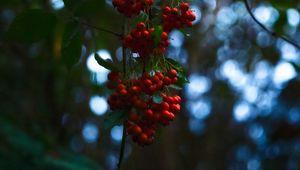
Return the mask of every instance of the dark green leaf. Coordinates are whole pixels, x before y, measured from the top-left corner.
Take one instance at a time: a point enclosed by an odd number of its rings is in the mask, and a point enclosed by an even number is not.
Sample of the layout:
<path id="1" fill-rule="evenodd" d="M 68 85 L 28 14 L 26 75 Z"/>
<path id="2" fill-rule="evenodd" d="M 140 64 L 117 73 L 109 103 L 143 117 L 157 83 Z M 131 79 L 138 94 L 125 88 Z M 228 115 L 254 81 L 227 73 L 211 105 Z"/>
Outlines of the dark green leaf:
<path id="1" fill-rule="evenodd" d="M 22 13 L 17 16 L 16 17 L 10 26 L 9 30 L 8 31 L 8 36 L 10 39 L 19 41 L 24 42 L 35 42 L 44 39 L 48 37 L 53 33 L 56 23 L 56 16 L 52 13 L 38 9 L 32 9 L 26 11 Z"/>
<path id="2" fill-rule="evenodd" d="M 170 58 L 166 58 L 167 62 L 168 62 L 169 66 L 175 69 L 180 72 L 181 71 L 183 70 L 182 66 L 176 61 Z"/>
<path id="3" fill-rule="evenodd" d="M 78 16 L 95 16 L 95 14 L 100 13 L 103 8 L 105 4 L 105 1 L 99 0 L 63 0 L 66 7 L 67 8 L 74 12 L 75 15 Z"/>
<path id="4" fill-rule="evenodd" d="M 30 137 L 29 135 L 22 131 L 23 130 L 15 126 L 11 123 L 6 120 L 0 119 L 0 122 L 2 126 L 0 129 L 0 137 L 4 140 L 8 142 L 10 146 L 20 152 L 25 153 L 29 155 L 39 155 L 43 154 L 44 150 L 44 148 L 43 144 L 36 140 Z"/>
<path id="5" fill-rule="evenodd" d="M 161 104 L 163 100 L 162 97 L 163 96 L 161 96 L 157 93 L 153 95 L 153 102 L 159 104 Z"/>
<path id="6" fill-rule="evenodd" d="M 300 72 L 300 65 L 296 63 L 291 63 L 289 64 L 293 64 L 292 65 L 297 72 Z"/>
<path id="7" fill-rule="evenodd" d="M 182 72 L 178 72 L 178 80 L 176 84 L 177 85 L 181 87 L 185 84 L 188 83 L 189 83 L 189 81 L 186 76 L 186 74 L 183 70 Z"/>
<path id="8" fill-rule="evenodd" d="M 102 59 L 96 52 L 94 56 L 98 64 L 109 70 L 118 71 L 120 70 L 114 65 L 114 64 L 111 60 L 107 59 L 107 60 Z"/>
<path id="9" fill-rule="evenodd" d="M 116 112 L 113 112 L 109 113 L 109 115 L 105 118 L 104 123 L 104 129 L 107 130 L 112 128 L 113 127 L 117 125 L 121 125 L 123 122 L 123 118 L 124 118 L 126 114 L 124 112 L 120 111 Z"/>
<path id="10" fill-rule="evenodd" d="M 161 37 L 161 33 L 162 35 L 163 30 L 161 26 L 156 26 L 154 32 L 153 31 L 152 36 L 154 41 L 154 45 L 157 46 L 159 44 Z"/>
<path id="11" fill-rule="evenodd" d="M 101 167 L 94 161 L 84 156 L 77 153 L 75 153 L 64 151 L 60 151 L 56 153 L 58 155 L 56 156 L 49 156 L 42 158 L 39 162 L 39 163 L 43 169 L 48 170 L 56 169 L 61 170 L 102 170 L 102 167 Z"/>
<path id="12" fill-rule="evenodd" d="M 75 22 L 69 22 L 66 27 L 63 35 L 62 48 L 62 59 L 63 61 L 69 68 L 75 64 L 79 61 L 81 55 L 82 45 L 82 41 L 80 33 L 79 25 Z"/>
<path id="13" fill-rule="evenodd" d="M 300 1 L 294 0 L 286 0 L 282 1 L 276 0 L 271 0 L 271 2 L 270 2 L 275 8 L 279 10 L 284 11 L 290 8 L 296 8 L 298 6 L 299 2 Z"/>
<path id="14" fill-rule="evenodd" d="M 64 4 L 67 8 L 72 10 L 73 9 L 77 7 L 81 2 L 82 4 L 82 1 L 80 0 L 63 0 Z"/>
<path id="15" fill-rule="evenodd" d="M 179 86 L 174 84 L 172 84 L 167 87 L 169 87 L 176 90 L 182 90 L 182 87 Z"/>
<path id="16" fill-rule="evenodd" d="M 80 6 L 76 9 L 75 14 L 77 16 L 93 16 L 101 11 L 105 4 L 105 1 L 99 0 L 86 0 L 86 1 L 80 4 Z"/>
<path id="17" fill-rule="evenodd" d="M 285 11 L 280 11 L 278 20 L 276 22 L 274 25 L 274 31 L 278 34 L 284 34 L 284 25 L 287 24 L 287 16 Z"/>

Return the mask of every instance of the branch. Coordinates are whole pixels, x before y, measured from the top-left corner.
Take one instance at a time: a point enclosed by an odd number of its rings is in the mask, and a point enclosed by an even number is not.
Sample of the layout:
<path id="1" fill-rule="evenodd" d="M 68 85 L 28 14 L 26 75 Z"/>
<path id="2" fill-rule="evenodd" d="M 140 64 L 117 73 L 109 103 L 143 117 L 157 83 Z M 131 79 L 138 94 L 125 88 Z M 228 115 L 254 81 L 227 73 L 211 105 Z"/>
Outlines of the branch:
<path id="1" fill-rule="evenodd" d="M 126 60 L 127 62 L 126 55 L 126 50 L 123 45 L 122 50 L 122 55 L 123 65 L 123 69 L 124 77 L 126 74 Z M 123 37 L 127 36 L 125 35 L 126 33 L 126 29 L 127 23 L 126 22 L 126 18 L 124 18 L 124 23 L 122 27 L 122 37 Z"/>
<path id="2" fill-rule="evenodd" d="M 117 169 L 120 170 L 121 170 L 121 166 L 124 154 L 125 147 L 126 133 L 126 127 L 124 122 L 123 127 L 123 132 L 122 137 L 121 148 L 119 157 L 119 161 L 117 165 Z"/>
<path id="3" fill-rule="evenodd" d="M 92 25 L 77 18 L 73 18 L 74 20 L 81 24 L 97 30 L 111 34 L 120 38 L 122 37 L 122 34 L 117 33 L 112 31 L 98 26 Z"/>
<path id="4" fill-rule="evenodd" d="M 121 166 L 123 158 L 125 148 L 126 134 L 126 124 L 124 120 L 123 126 L 123 130 L 121 146 L 119 158 L 119 161 L 117 165 L 117 169 L 120 170 L 121 170 Z M 123 63 L 123 72 L 125 77 L 126 75 L 126 50 L 123 45 L 122 48 L 122 53 L 123 59 L 122 57 Z M 126 24 L 126 18 L 124 18 L 124 22 L 122 28 L 122 36 L 125 37 L 126 31 L 127 22 Z"/>
<path id="5" fill-rule="evenodd" d="M 277 33 L 269 29 L 260 22 L 257 19 L 252 12 L 250 6 L 248 2 L 248 0 L 244 0 L 245 5 L 248 12 L 254 21 L 264 30 L 273 36 L 281 39 L 294 46 L 299 49 L 300 49 L 300 45 L 297 44 L 297 43 L 282 35 L 280 35 Z"/>

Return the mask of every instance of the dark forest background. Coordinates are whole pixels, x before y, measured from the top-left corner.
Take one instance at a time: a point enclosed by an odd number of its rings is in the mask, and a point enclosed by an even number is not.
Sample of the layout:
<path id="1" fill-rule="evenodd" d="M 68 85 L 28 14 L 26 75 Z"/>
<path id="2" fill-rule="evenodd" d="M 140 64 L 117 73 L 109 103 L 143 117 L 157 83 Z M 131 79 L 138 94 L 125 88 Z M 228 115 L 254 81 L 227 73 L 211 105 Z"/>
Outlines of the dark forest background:
<path id="1" fill-rule="evenodd" d="M 300 61 L 300 52 L 297 47 L 263 30 L 250 16 L 245 7 L 245 1 L 223 0 L 195 0 L 190 2 L 197 16 L 193 28 L 183 31 L 173 31 L 171 35 L 171 44 L 167 54 L 181 63 L 187 70 L 190 83 L 182 91 L 184 102 L 182 111 L 171 125 L 163 129 L 158 137 L 151 146 L 141 147 L 127 139 L 123 166 L 123 170 L 260 170 L 300 170 L 300 83 L 299 79 Z M 101 27 L 120 34 L 123 18 L 112 6 L 110 0 L 0 0 L 0 169 L 7 170 L 95 170 L 99 169 L 114 170 L 117 164 L 122 132 L 122 126 L 117 126 L 109 130 L 103 129 L 103 120 L 108 111 L 106 100 L 109 93 L 105 86 L 107 70 L 97 64 L 92 54 L 96 52 L 105 59 L 110 58 L 114 61 L 120 60 L 120 39 L 94 27 Z M 296 0 L 262 0 L 249 1 L 255 18 L 269 29 L 300 44 L 300 3 Z"/>

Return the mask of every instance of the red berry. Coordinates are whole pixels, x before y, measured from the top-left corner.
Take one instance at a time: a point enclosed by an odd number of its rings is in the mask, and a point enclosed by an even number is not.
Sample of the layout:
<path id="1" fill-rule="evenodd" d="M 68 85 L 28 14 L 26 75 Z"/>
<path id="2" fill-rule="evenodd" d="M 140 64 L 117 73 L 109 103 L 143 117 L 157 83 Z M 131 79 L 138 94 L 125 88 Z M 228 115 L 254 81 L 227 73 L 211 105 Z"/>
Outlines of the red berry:
<path id="1" fill-rule="evenodd" d="M 146 26 L 143 22 L 139 22 L 141 23 L 138 23 L 136 27 L 138 31 L 143 31 L 146 27 Z"/>
<path id="2" fill-rule="evenodd" d="M 142 32 L 142 36 L 145 38 L 149 38 L 150 36 L 150 35 L 149 31 L 145 30 Z"/>
<path id="3" fill-rule="evenodd" d="M 153 5 L 154 1 L 155 0 L 146 0 L 146 4 L 149 6 Z"/>
<path id="4" fill-rule="evenodd" d="M 139 93 L 141 90 L 141 88 L 137 86 L 132 86 L 131 89 L 132 92 L 135 93 Z"/>
<path id="5" fill-rule="evenodd" d="M 120 92 L 122 90 L 127 88 L 126 87 L 124 84 L 119 84 L 117 87 Z"/>
<path id="6" fill-rule="evenodd" d="M 124 95 L 128 94 L 127 90 L 124 89 L 120 91 L 121 96 L 122 95 Z"/>
<path id="7" fill-rule="evenodd" d="M 146 131 L 145 129 L 145 133 L 149 136 L 153 136 L 155 134 L 155 130 L 151 129 L 147 129 Z"/>
<path id="8" fill-rule="evenodd" d="M 171 69 L 169 72 L 169 76 L 172 78 L 177 76 L 177 71 L 175 69 Z"/>
<path id="9" fill-rule="evenodd" d="M 187 3 L 181 3 L 180 5 L 180 9 L 183 11 L 187 11 L 189 8 L 189 4 Z"/>
<path id="10" fill-rule="evenodd" d="M 164 77 L 164 75 L 160 72 L 156 72 L 156 76 L 157 75 L 159 79 L 163 79 Z"/>
<path id="11" fill-rule="evenodd" d="M 163 13 L 168 15 L 169 14 L 171 13 L 171 8 L 167 6 L 163 8 Z"/>
<path id="12" fill-rule="evenodd" d="M 181 97 L 177 95 L 173 97 L 174 99 L 174 103 L 175 103 L 179 104 L 181 101 Z"/>
<path id="13" fill-rule="evenodd" d="M 157 89 L 157 86 L 155 85 L 151 85 L 149 89 L 153 94 Z"/>
<path id="14" fill-rule="evenodd" d="M 162 110 L 169 110 L 169 104 L 166 102 L 162 102 L 161 105 Z"/>
<path id="15" fill-rule="evenodd" d="M 151 78 L 152 82 L 157 83 L 160 81 L 159 77 L 156 75 L 155 75 Z"/>
<path id="16" fill-rule="evenodd" d="M 173 77 L 172 80 L 172 84 L 175 84 L 178 80 L 178 78 L 177 77 Z"/>
<path id="17" fill-rule="evenodd" d="M 150 119 L 153 119 L 154 115 L 152 110 L 151 109 L 147 109 L 144 114 L 145 114 L 146 117 Z"/>
<path id="18" fill-rule="evenodd" d="M 162 113 L 162 115 L 163 117 L 169 119 L 167 120 L 172 120 L 176 117 L 175 116 L 173 113 L 166 110 L 165 109 Z"/>
<path id="19" fill-rule="evenodd" d="M 172 81 L 169 77 L 165 76 L 167 77 L 164 77 L 163 81 L 165 85 L 170 85 Z"/>
<path id="20" fill-rule="evenodd" d="M 147 134 L 143 133 L 139 136 L 139 140 L 142 144 L 146 144 L 148 140 L 148 138 Z"/>
<path id="21" fill-rule="evenodd" d="M 152 85 L 152 81 L 148 79 L 145 79 L 143 83 L 144 83 L 144 85 L 148 87 Z"/>
<path id="22" fill-rule="evenodd" d="M 141 127 L 140 127 L 137 125 L 133 126 L 132 132 L 134 136 L 135 134 L 136 136 L 142 133 L 142 131 Z"/>
<path id="23" fill-rule="evenodd" d="M 132 112 L 130 114 L 129 112 L 129 117 L 128 117 L 130 121 L 135 122 L 139 121 L 139 117 L 136 113 Z"/>
<path id="24" fill-rule="evenodd" d="M 171 11 L 172 14 L 174 15 L 178 14 L 178 9 L 176 8 L 172 8 Z"/>
<path id="25" fill-rule="evenodd" d="M 145 72 L 142 74 L 142 78 L 150 78 L 150 77 L 149 73 Z"/>
<path id="26" fill-rule="evenodd" d="M 162 32 L 161 37 L 162 42 L 163 41 L 168 40 L 168 33 L 166 32 Z"/>
<path id="27" fill-rule="evenodd" d="M 180 105 L 178 104 L 172 104 L 171 106 L 171 110 L 175 112 L 179 112 L 180 110 Z"/>
<path id="28" fill-rule="evenodd" d="M 119 75 L 119 73 L 115 72 L 110 72 L 108 75 L 108 80 L 113 81 L 117 79 Z"/>
<path id="29" fill-rule="evenodd" d="M 155 30 L 155 28 L 151 27 L 153 28 L 149 28 L 149 30 L 150 34 L 154 32 Z"/>

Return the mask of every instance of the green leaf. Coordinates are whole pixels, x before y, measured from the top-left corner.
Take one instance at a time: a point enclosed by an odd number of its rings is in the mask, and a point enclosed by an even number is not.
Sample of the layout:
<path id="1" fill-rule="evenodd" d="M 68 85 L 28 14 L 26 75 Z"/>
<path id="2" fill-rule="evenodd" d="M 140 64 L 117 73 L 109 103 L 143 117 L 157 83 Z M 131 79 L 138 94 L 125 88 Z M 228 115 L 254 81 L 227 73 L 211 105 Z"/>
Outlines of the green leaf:
<path id="1" fill-rule="evenodd" d="M 39 9 L 32 9 L 24 12 L 18 15 L 11 24 L 7 34 L 9 39 L 16 40 L 22 42 L 28 42 L 30 43 L 39 41 L 48 37 L 53 33 L 56 23 L 56 16 L 52 13 Z"/>
<path id="2" fill-rule="evenodd" d="M 103 168 L 99 166 L 96 162 L 84 156 L 77 153 L 70 152 L 64 151 L 57 151 L 55 156 L 47 156 L 41 159 L 38 163 L 39 163 L 41 168 L 47 170 L 51 170 L 55 169 L 62 170 L 102 170 Z"/>
<path id="3" fill-rule="evenodd" d="M 180 64 L 176 61 L 170 58 L 165 58 L 167 61 L 170 67 L 174 68 L 175 69 L 180 72 L 184 70 Z"/>
<path id="4" fill-rule="evenodd" d="M 107 117 L 105 118 L 104 123 L 104 129 L 107 130 L 108 130 L 117 125 L 121 125 L 123 122 L 123 120 L 126 114 L 124 113 L 126 112 L 119 111 L 115 111 L 117 112 L 113 112 L 109 113 Z"/>
<path id="5" fill-rule="evenodd" d="M 176 84 L 177 85 L 181 87 L 185 84 L 190 82 L 189 81 L 188 79 L 187 79 L 185 71 L 181 71 L 183 72 L 178 72 L 178 80 Z"/>
<path id="6" fill-rule="evenodd" d="M 67 8 L 71 11 L 77 16 L 86 16 L 84 17 L 90 16 L 94 16 L 98 13 L 102 11 L 105 5 L 105 1 L 101 0 L 63 0 L 66 7 Z"/>
<path id="7" fill-rule="evenodd" d="M 109 70 L 118 71 L 120 70 L 114 65 L 114 64 L 111 60 L 107 59 L 107 60 L 102 59 L 96 52 L 94 56 L 98 64 Z"/>
<path id="8" fill-rule="evenodd" d="M 177 86 L 181 87 L 185 84 L 190 82 L 189 81 L 186 76 L 187 75 L 183 67 L 176 61 L 170 58 L 166 58 L 167 62 L 169 65 L 171 67 L 177 70 L 178 74 L 177 73 L 178 77 L 178 80 L 176 84 Z"/>
<path id="9" fill-rule="evenodd" d="M 99 13 L 103 8 L 105 4 L 105 1 L 99 0 L 86 0 L 85 2 L 81 3 L 80 4 L 78 8 L 76 9 L 75 14 L 77 16 L 95 16 L 95 14 Z"/>
<path id="10" fill-rule="evenodd" d="M 153 31 L 152 36 L 154 41 L 154 45 L 157 46 L 159 44 L 161 37 L 161 33 L 162 35 L 163 30 L 161 26 L 155 26 L 154 29 L 155 27 L 154 33 Z"/>
<path id="11" fill-rule="evenodd" d="M 69 22 L 66 27 L 63 35 L 62 46 L 62 59 L 64 64 L 69 68 L 71 67 L 79 61 L 81 55 L 82 47 L 82 39 L 80 33 L 80 28 L 78 24 L 79 23 L 73 22 Z"/>
<path id="12" fill-rule="evenodd" d="M 176 90 L 182 90 L 182 87 L 179 86 L 174 84 L 172 84 L 167 87 L 169 87 Z"/>
<path id="13" fill-rule="evenodd" d="M 273 6 L 277 9 L 281 11 L 284 11 L 290 8 L 297 8 L 298 4 L 299 6 L 299 1 L 295 0 L 286 0 L 282 1 L 276 0 L 271 0 L 271 2 L 270 2 L 272 5 Z"/>
<path id="14" fill-rule="evenodd" d="M 278 34 L 284 34 L 284 27 L 287 23 L 287 15 L 285 11 L 279 11 L 279 17 L 277 21 L 276 22 L 273 27 L 274 27 L 274 31 Z"/>
<path id="15" fill-rule="evenodd" d="M 64 4 L 67 8 L 72 10 L 73 9 L 77 7 L 80 3 L 83 3 L 79 0 L 63 0 Z"/>
<path id="16" fill-rule="evenodd" d="M 157 93 L 153 95 L 153 101 L 154 103 L 161 104 L 163 100 L 162 96 L 161 96 Z"/>

